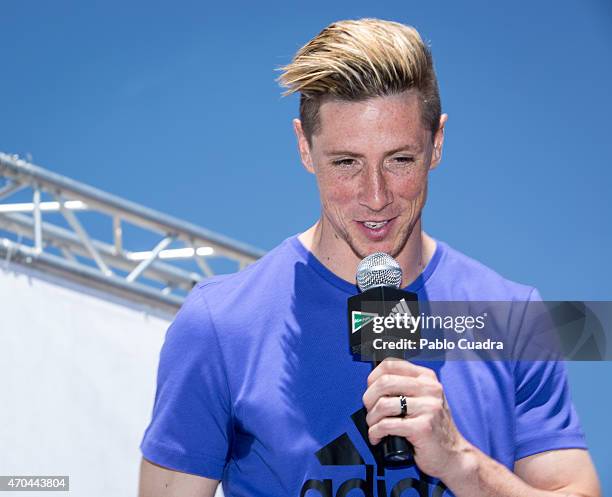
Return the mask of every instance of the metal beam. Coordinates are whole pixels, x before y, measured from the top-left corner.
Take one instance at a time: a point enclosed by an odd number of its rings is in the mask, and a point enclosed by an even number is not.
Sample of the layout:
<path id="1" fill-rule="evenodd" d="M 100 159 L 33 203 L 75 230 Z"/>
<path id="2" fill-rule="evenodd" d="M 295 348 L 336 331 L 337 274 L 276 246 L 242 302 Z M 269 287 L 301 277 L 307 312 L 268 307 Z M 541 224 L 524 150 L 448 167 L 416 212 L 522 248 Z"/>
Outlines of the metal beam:
<path id="1" fill-rule="evenodd" d="M 38 184 L 34 185 L 33 200 L 33 205 L 34 227 L 34 240 L 35 250 L 38 254 L 42 252 L 42 218 L 40 208 L 41 193 L 40 188 Z"/>
<path id="2" fill-rule="evenodd" d="M 23 185 L 17 182 L 11 181 L 13 182 L 10 182 L 2 188 L 0 190 L 0 200 L 9 196 L 26 187 L 26 185 Z"/>
<path id="3" fill-rule="evenodd" d="M 0 204 L 0 213 L 29 213 L 35 211 L 36 205 L 33 201 L 32 203 L 27 202 L 26 203 L 22 203 Z M 47 201 L 45 202 L 39 201 L 39 208 L 41 212 L 56 212 L 60 211 L 60 204 L 56 201 Z M 74 200 L 64 202 L 64 208 L 71 210 L 87 210 L 89 209 L 87 205 L 81 201 Z"/>
<path id="4" fill-rule="evenodd" d="M 78 263 L 77 259 L 76 258 L 67 248 L 62 248 L 61 251 L 64 256 L 67 260 L 69 260 L 74 263 Z"/>
<path id="5" fill-rule="evenodd" d="M 126 278 L 127 281 L 131 282 L 136 280 L 156 259 L 160 252 L 170 244 L 175 238 L 174 236 L 168 236 L 161 240 L 155 247 L 151 252 L 151 254 L 148 259 L 143 260 Z"/>
<path id="6" fill-rule="evenodd" d="M 74 214 L 63 206 L 63 199 L 58 195 L 58 200 L 60 204 L 60 211 L 73 229 L 77 234 L 100 269 L 105 275 L 110 276 L 113 274 L 101 257 L 100 255 L 93 245 L 88 235 Z"/>
<path id="7" fill-rule="evenodd" d="M 202 277 L 200 273 L 186 271 L 178 267 L 156 260 L 147 270 L 147 277 L 165 284 L 169 283 L 176 287 L 189 290 L 195 281 L 199 281 Z M 43 221 L 43 243 L 60 248 L 64 247 L 74 254 L 85 257 L 91 256 L 77 235 L 72 231 Z M 131 272 L 137 264 L 129 258 L 130 252 L 117 255 L 112 245 L 96 240 L 91 240 L 94 246 L 106 263 L 123 271 Z M 32 217 L 21 214 L 0 214 L 0 228 L 17 233 L 21 237 L 31 237 L 33 222 Z"/>
<path id="8" fill-rule="evenodd" d="M 116 254 L 121 254 L 123 251 L 122 228 L 121 223 L 121 218 L 115 214 L 113 217 L 113 237 Z"/>
<path id="9" fill-rule="evenodd" d="M 128 283 L 124 278 L 115 276 L 107 277 L 94 268 L 72 263 L 71 261 L 46 253 L 36 254 L 32 248 L 21 245 L 7 239 L 0 239 L 0 258 L 11 263 L 25 264 L 36 269 L 42 270 L 46 273 L 56 274 L 66 279 L 71 280 L 90 287 L 113 292 L 118 294 L 129 300 L 136 301 L 172 315 L 180 308 L 184 298 L 174 295 L 165 295 L 157 290 L 135 282 Z M 10 254 L 10 259 L 6 256 Z"/>
<path id="10" fill-rule="evenodd" d="M 190 223 L 142 206 L 44 169 L 23 160 L 0 152 L 0 174 L 17 181 L 29 183 L 37 181 L 42 189 L 50 193 L 61 192 L 62 196 L 81 199 L 93 209 L 120 215 L 123 220 L 154 230 L 162 234 L 169 233 L 177 233 L 179 238 L 185 241 L 190 238 L 196 240 L 197 245 L 208 245 L 213 247 L 217 253 L 239 260 L 244 258 L 248 262 L 252 262 L 265 254 L 262 250 L 215 233 Z"/>
<path id="11" fill-rule="evenodd" d="M 0 227 L 19 237 L 19 241 L 4 239 L 3 252 L 10 258 L 15 248 L 22 257 L 22 262 L 62 273 L 73 272 L 72 277 L 82 279 L 86 284 L 89 273 L 96 273 L 95 285 L 107 280 L 107 287 L 123 294 L 133 287 L 136 298 L 143 287 L 163 298 L 183 299 L 182 291 L 188 292 L 203 276 L 211 276 L 215 273 L 209 263 L 211 256 L 229 259 L 242 268 L 258 259 L 264 252 L 195 225 L 147 208 L 36 166 L 15 156 L 0 153 L 0 176 L 7 181 L 0 189 L 0 200 L 26 187 L 31 189 L 32 202 L 0 203 Z M 126 223 L 139 229 L 161 234 L 163 239 L 150 251 L 126 250 L 123 229 Z M 99 235 L 98 225 L 94 224 L 95 231 L 83 220 L 83 225 L 75 214 L 75 210 L 89 210 L 111 219 L 112 231 L 103 242 Z M 61 213 L 73 231 L 65 228 L 52 214 L 43 221 L 43 213 Z M 192 260 L 202 272 L 184 270 L 179 261 Z M 168 248 L 173 240 L 183 242 L 185 248 Z M 42 201 L 43 195 L 51 195 L 54 201 Z"/>

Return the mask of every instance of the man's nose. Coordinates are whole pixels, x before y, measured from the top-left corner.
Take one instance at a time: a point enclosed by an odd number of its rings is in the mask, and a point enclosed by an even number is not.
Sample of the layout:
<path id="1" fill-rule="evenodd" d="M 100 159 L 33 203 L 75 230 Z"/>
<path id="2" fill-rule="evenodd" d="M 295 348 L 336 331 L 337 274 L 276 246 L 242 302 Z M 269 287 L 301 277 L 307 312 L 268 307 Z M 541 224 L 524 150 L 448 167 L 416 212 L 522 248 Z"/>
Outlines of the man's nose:
<path id="1" fill-rule="evenodd" d="M 384 174 L 380 167 L 368 167 L 363 171 L 359 188 L 359 203 L 373 211 L 381 211 L 393 201 L 392 193 Z"/>

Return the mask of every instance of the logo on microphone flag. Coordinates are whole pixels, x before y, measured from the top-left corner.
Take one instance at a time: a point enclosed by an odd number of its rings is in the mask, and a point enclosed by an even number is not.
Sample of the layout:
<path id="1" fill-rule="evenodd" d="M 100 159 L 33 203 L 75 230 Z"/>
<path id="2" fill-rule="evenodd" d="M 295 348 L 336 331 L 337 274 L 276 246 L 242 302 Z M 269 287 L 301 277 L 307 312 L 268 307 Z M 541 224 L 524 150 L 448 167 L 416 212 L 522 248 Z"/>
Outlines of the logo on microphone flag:
<path id="1" fill-rule="evenodd" d="M 351 329 L 353 334 L 377 317 L 379 317 L 378 313 L 359 311 L 352 311 L 352 324 Z M 413 316 L 405 299 L 403 297 L 391 311 L 390 316 L 397 315 L 401 315 L 405 314 L 409 316 Z"/>
<path id="2" fill-rule="evenodd" d="M 379 316 L 379 313 L 374 313 L 359 311 L 353 311 L 352 314 L 352 328 L 351 326 L 352 334 L 356 332 L 375 318 Z"/>
<path id="3" fill-rule="evenodd" d="M 390 314 L 391 315 L 402 315 L 413 316 L 412 312 L 411 311 L 405 298 L 402 298 L 398 303 L 392 310 Z"/>

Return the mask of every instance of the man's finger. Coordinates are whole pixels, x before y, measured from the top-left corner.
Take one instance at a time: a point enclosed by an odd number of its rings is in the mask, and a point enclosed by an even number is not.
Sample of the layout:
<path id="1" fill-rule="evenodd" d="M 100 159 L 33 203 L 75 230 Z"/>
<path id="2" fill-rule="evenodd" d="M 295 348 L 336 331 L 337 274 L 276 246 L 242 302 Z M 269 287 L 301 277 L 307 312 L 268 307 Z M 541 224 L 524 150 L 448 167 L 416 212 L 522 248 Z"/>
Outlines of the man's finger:
<path id="1" fill-rule="evenodd" d="M 402 395 L 414 397 L 425 395 L 428 391 L 417 378 L 396 375 L 384 374 L 378 378 L 375 382 L 368 387 L 362 398 L 364 405 L 368 411 L 372 409 L 379 398 L 385 396 L 397 396 Z"/>
<path id="2" fill-rule="evenodd" d="M 401 403 L 399 395 L 379 398 L 371 410 L 367 413 L 366 420 L 368 426 L 373 426 L 385 417 L 399 417 L 401 413 Z M 428 397 L 406 397 L 406 417 L 415 417 L 432 410 L 435 406 L 436 400 Z"/>
<path id="3" fill-rule="evenodd" d="M 375 445 L 381 441 L 385 436 L 390 435 L 401 436 L 408 439 L 410 441 L 416 436 L 423 425 L 419 418 L 414 418 L 388 417 L 383 419 L 368 429 L 368 437 L 371 443 Z"/>
<path id="4" fill-rule="evenodd" d="M 429 376 L 433 375 L 435 378 L 435 374 L 431 369 L 420 366 L 417 365 L 405 360 L 394 358 L 386 358 L 372 371 L 368 377 L 368 387 L 382 375 L 387 374 L 393 374 L 405 376 L 417 377 L 423 375 Z"/>

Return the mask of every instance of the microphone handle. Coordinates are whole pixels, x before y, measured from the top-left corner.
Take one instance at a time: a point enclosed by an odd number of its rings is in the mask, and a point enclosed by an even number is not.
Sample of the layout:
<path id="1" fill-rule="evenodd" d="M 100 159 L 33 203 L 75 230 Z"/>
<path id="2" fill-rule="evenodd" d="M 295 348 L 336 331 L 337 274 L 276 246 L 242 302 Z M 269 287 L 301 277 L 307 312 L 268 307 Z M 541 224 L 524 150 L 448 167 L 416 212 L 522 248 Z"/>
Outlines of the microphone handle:
<path id="1" fill-rule="evenodd" d="M 398 463 L 412 463 L 414 455 L 414 446 L 405 438 L 400 436 L 388 435 L 382 439 L 382 448 L 384 460 L 389 463 L 394 463 L 397 465 L 402 465 Z"/>
<path id="2" fill-rule="evenodd" d="M 404 437 L 393 435 L 387 435 L 381 440 L 383 457 L 386 462 L 390 463 L 394 463 L 395 466 L 399 466 L 403 463 L 410 463 L 413 461 L 414 453 L 414 446 Z M 372 363 L 374 368 L 381 362 L 376 361 Z"/>

